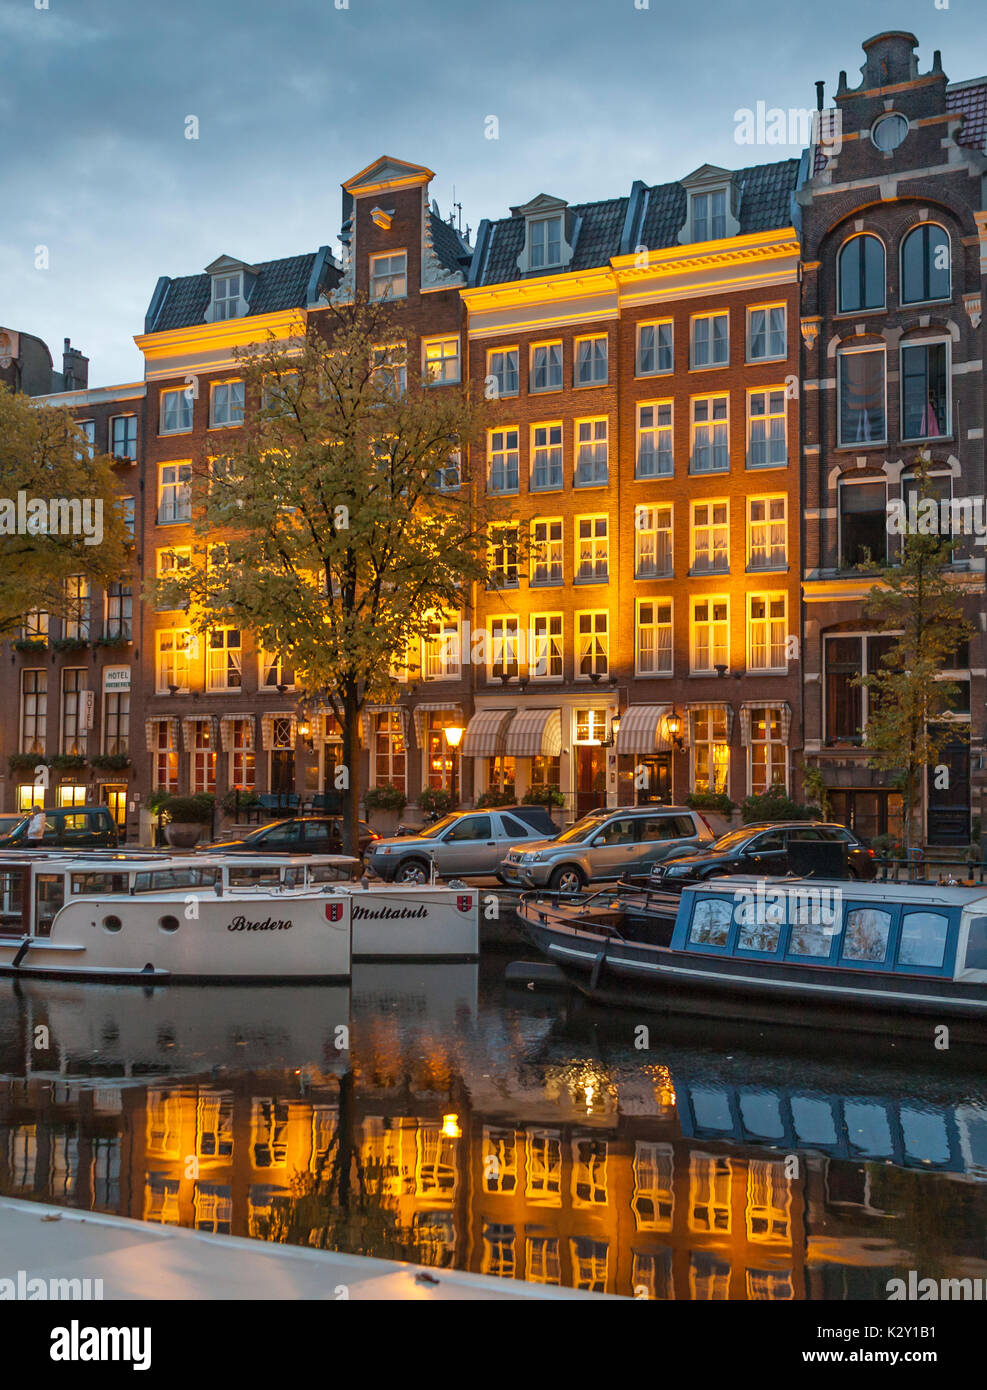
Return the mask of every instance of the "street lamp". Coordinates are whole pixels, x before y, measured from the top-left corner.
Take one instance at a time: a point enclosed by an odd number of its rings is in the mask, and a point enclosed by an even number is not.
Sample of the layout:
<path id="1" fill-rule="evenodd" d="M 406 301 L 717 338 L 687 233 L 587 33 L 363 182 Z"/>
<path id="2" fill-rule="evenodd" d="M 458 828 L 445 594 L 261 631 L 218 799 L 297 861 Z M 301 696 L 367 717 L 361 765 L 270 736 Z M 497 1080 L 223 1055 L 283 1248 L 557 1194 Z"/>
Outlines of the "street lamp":
<path id="1" fill-rule="evenodd" d="M 464 734 L 464 727 L 454 725 L 445 727 L 444 732 L 445 738 L 450 748 L 455 749 L 459 747 Z"/>

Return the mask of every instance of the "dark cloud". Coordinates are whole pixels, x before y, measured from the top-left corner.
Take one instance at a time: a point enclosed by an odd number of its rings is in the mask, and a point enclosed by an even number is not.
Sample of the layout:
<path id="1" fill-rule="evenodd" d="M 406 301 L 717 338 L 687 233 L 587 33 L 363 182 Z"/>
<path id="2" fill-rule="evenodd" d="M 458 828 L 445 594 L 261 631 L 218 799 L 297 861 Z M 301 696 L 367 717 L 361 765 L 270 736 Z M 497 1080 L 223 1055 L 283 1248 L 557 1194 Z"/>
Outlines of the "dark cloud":
<path id="1" fill-rule="evenodd" d="M 885 28 L 911 28 L 918 36 L 923 67 L 937 46 L 954 81 L 981 75 L 967 66 L 981 36 L 973 6 L 937 10 L 931 0 L 769 4 L 714 0 L 693 4 L 630 0 L 372 0 L 280 0 L 168 0 L 158 5 L 107 0 L 52 0 L 40 11 L 28 0 L 6 0 L 1 16 L 4 215 L 0 221 L 0 322 L 41 335 L 55 350 L 67 334 L 91 356 L 94 383 L 138 378 L 142 359 L 133 344 L 158 275 L 197 272 L 222 251 L 259 261 L 337 242 L 340 182 L 382 152 L 426 164 L 437 172 L 432 191 L 446 212 L 455 194 L 471 227 L 544 190 L 578 201 L 624 194 L 635 177 L 655 181 L 680 177 L 705 160 L 732 166 L 795 154 L 796 149 L 737 147 L 733 112 L 744 106 L 812 107 L 816 77 L 832 92 L 840 67 L 857 77 L 862 39 Z M 484 139 L 485 117 L 498 118 L 500 139 Z M 37 246 L 49 248 L 50 269 L 34 269 Z M 199 121 L 199 140 L 184 138 L 189 115 Z"/>

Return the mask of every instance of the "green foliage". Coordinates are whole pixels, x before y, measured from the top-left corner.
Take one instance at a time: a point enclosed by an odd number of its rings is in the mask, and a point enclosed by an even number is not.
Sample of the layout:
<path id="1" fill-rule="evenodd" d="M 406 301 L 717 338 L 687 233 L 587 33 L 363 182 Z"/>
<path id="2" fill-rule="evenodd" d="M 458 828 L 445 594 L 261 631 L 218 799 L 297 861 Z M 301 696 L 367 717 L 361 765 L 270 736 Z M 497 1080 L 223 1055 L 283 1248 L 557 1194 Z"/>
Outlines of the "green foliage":
<path id="1" fill-rule="evenodd" d="M 407 799 L 404 793 L 391 784 L 368 788 L 364 796 L 365 809 L 369 812 L 375 810 L 402 813 L 407 803 Z"/>
<path id="2" fill-rule="evenodd" d="M 735 806 L 726 793 L 692 792 L 685 799 L 685 804 L 689 807 L 698 811 L 707 810 L 713 811 L 724 816 L 729 816 Z"/>
<path id="3" fill-rule="evenodd" d="M 475 803 L 477 808 L 503 806 L 516 804 L 516 794 L 512 791 L 503 791 L 497 788 L 489 788 L 477 798 Z"/>
<path id="4" fill-rule="evenodd" d="M 128 754 L 109 754 L 93 756 L 89 761 L 94 768 L 110 771 L 124 770 L 131 766 L 131 760 Z"/>
<path id="5" fill-rule="evenodd" d="M 246 789 L 230 789 L 224 795 L 219 803 L 222 810 L 226 815 L 231 816 L 242 812 L 249 811 L 259 803 L 259 797 L 255 791 Z"/>
<path id="6" fill-rule="evenodd" d="M 963 725 L 947 718 L 958 691 L 954 683 L 937 679 L 963 641 L 975 632 L 963 615 L 962 593 L 948 572 L 956 542 L 944 535 L 907 530 L 901 534 L 900 561 L 881 570 L 881 584 L 870 590 L 864 612 L 877 631 L 897 633 L 879 671 L 856 680 L 870 691 L 870 713 L 864 739 L 871 767 L 896 772 L 903 795 L 907 847 L 912 844 L 912 827 L 925 769 L 939 763 L 946 744 L 967 735 Z M 915 469 L 920 503 L 932 495 L 927 460 L 920 460 Z"/>
<path id="7" fill-rule="evenodd" d="M 522 804 L 562 807 L 565 805 L 565 796 L 561 791 L 553 787 L 544 786 L 529 789 L 525 794 L 522 800 Z"/>
<path id="8" fill-rule="evenodd" d="M 166 797 L 159 808 L 165 823 L 192 823 L 207 824 L 211 822 L 215 801 L 215 797 L 205 794 L 198 794 L 191 796 L 180 796 L 174 795 Z"/>
<path id="9" fill-rule="evenodd" d="M 74 652 L 81 651 L 89 645 L 89 639 L 80 637 L 75 638 L 67 637 L 61 637 L 56 639 L 52 643 L 53 649 L 60 652 Z"/>
<path id="10" fill-rule="evenodd" d="M 805 791 L 809 797 L 819 808 L 824 820 L 829 819 L 830 811 L 829 791 L 820 768 L 815 765 L 804 766 L 803 775 L 803 783 Z"/>
<path id="11" fill-rule="evenodd" d="M 85 755 L 69 754 L 55 754 L 50 757 L 49 762 L 51 767 L 57 772 L 67 772 L 81 770 L 86 766 L 86 759 Z"/>
<path id="12" fill-rule="evenodd" d="M 48 645 L 48 640 L 44 637 L 34 637 L 36 638 L 15 639 L 12 644 L 14 649 L 23 652 L 33 652 L 46 650 Z"/>
<path id="13" fill-rule="evenodd" d="M 8 756 L 8 766 L 11 773 L 24 772 L 33 772 L 36 767 L 41 764 L 48 765 L 50 760 L 44 754 L 20 753 L 15 753 Z"/>
<path id="14" fill-rule="evenodd" d="M 419 794 L 418 801 L 419 807 L 427 813 L 445 814 L 453 809 L 455 804 L 453 795 L 450 791 L 443 789 L 426 788 Z"/>
<path id="15" fill-rule="evenodd" d="M 20 629 L 25 612 L 38 608 L 60 617 L 66 613 L 65 579 L 80 574 L 96 588 L 127 573 L 132 566 L 126 548 L 128 539 L 113 462 L 106 454 L 89 458 L 89 442 L 67 408 L 43 405 L 4 386 L 0 388 L 0 497 L 15 506 L 19 491 L 26 493 L 26 501 L 59 499 L 92 505 L 89 522 L 98 521 L 95 503 L 102 505 L 102 535 L 98 542 L 87 544 L 85 534 L 48 534 L 42 529 L 26 534 L 16 532 L 17 518 L 4 513 L 0 530 L 0 635 L 9 635 Z M 91 527 L 90 540 L 98 533 Z"/>
<path id="16" fill-rule="evenodd" d="M 821 812 L 818 805 L 797 803 L 788 795 L 783 786 L 775 785 L 762 794 L 753 794 L 744 799 L 740 806 L 743 823 L 774 822 L 821 819 Z"/>

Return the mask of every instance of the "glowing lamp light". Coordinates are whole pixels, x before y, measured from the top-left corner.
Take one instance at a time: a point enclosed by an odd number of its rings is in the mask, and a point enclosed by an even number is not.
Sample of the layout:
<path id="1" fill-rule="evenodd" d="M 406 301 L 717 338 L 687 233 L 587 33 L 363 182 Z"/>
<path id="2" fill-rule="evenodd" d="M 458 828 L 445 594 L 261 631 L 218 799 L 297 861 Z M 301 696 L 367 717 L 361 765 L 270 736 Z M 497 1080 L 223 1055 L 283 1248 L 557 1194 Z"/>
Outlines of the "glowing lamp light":
<path id="1" fill-rule="evenodd" d="M 681 720 L 677 713 L 673 712 L 666 717 L 666 724 L 669 736 L 673 739 L 677 738 L 680 732 L 681 726 Z"/>
<path id="2" fill-rule="evenodd" d="M 462 1136 L 462 1131 L 459 1125 L 457 1113 L 443 1115 L 442 1133 L 444 1137 L 453 1138 L 458 1138 Z"/>
<path id="3" fill-rule="evenodd" d="M 303 719 L 299 722 L 298 729 L 298 734 L 304 739 L 311 737 L 311 724 L 307 719 Z"/>
<path id="4" fill-rule="evenodd" d="M 451 748 L 458 748 L 465 732 L 463 727 L 459 726 L 447 726 L 444 730 L 445 739 Z"/>

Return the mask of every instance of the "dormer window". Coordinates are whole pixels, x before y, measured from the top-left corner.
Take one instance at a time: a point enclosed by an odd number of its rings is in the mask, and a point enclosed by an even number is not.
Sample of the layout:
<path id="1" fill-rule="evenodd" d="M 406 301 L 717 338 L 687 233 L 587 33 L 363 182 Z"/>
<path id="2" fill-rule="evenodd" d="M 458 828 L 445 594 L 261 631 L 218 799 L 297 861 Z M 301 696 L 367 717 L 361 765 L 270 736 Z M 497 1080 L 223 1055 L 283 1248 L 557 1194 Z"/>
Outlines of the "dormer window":
<path id="1" fill-rule="evenodd" d="M 530 265 L 531 269 L 551 268 L 561 264 L 562 236 L 562 220 L 561 215 L 533 220 L 529 224 L 529 235 Z"/>
<path id="2" fill-rule="evenodd" d="M 698 242 L 724 238 L 727 234 L 726 227 L 726 189 L 720 189 L 707 192 L 693 194 L 691 200 L 692 222 L 692 240 Z"/>
<path id="3" fill-rule="evenodd" d="M 213 280 L 213 322 L 238 317 L 241 292 L 241 274 L 238 272 L 231 275 L 215 276 Z"/>

